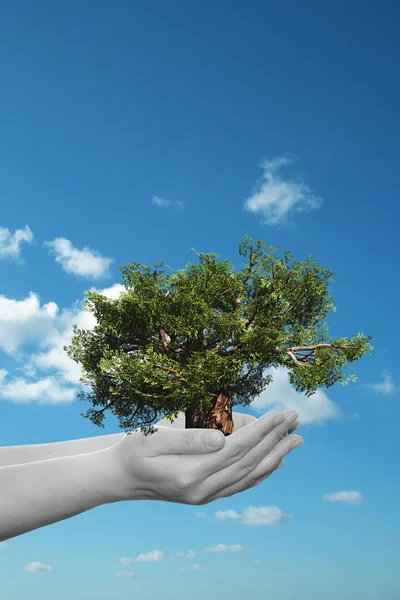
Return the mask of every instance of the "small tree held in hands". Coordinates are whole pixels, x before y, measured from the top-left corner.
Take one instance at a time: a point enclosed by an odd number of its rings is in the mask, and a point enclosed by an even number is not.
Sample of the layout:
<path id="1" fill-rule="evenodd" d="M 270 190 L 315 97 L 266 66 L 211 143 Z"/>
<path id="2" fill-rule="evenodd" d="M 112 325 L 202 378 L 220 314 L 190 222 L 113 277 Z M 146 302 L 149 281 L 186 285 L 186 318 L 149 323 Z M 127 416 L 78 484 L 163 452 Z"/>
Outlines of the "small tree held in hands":
<path id="1" fill-rule="evenodd" d="M 358 379 L 353 375 L 344 378 L 343 368 L 373 349 L 367 337 L 359 333 L 348 339 L 329 340 L 325 319 L 328 312 L 336 310 L 326 288 L 333 274 L 321 267 L 308 255 L 306 261 L 295 262 L 291 253 L 285 250 L 283 260 L 275 256 L 277 249 L 245 236 L 238 253 L 248 261 L 241 271 L 236 271 L 230 261 L 217 261 L 219 255 L 196 252 L 199 264 L 188 263 L 185 268 L 168 277 L 162 269 L 163 262 L 155 263 L 154 268 L 134 262 L 120 268 L 126 290 L 115 301 L 95 292 L 86 292 L 85 309 L 91 311 L 98 321 L 93 330 L 80 330 L 75 326 L 71 345 L 63 347 L 70 358 L 82 365 L 83 376 L 80 381 L 91 386 L 93 393 L 80 392 L 79 398 L 102 408 L 92 408 L 83 416 L 102 428 L 106 409 L 117 416 L 121 428 L 139 428 L 147 435 L 156 431 L 152 424 L 162 417 L 173 420 L 179 412 L 185 412 L 186 428 L 215 428 L 230 436 L 233 429 L 232 408 L 235 404 L 248 405 L 273 379 L 264 375 L 265 368 L 283 366 L 288 369 L 290 383 L 310 397 L 320 387 L 328 388 L 337 382 L 343 385 Z"/>

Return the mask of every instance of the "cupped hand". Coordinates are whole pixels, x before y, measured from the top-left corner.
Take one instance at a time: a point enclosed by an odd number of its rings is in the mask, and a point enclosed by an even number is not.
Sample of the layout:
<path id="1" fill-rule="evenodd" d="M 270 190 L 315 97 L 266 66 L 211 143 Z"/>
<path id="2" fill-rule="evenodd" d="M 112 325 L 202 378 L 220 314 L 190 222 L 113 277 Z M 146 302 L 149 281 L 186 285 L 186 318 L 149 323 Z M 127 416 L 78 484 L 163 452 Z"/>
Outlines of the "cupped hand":
<path id="1" fill-rule="evenodd" d="M 293 448 L 302 443 L 302 438 L 292 433 L 299 425 L 296 411 L 277 412 L 273 411 L 257 419 L 249 415 L 233 413 L 235 426 L 232 434 L 226 437 L 219 430 L 203 429 L 184 429 L 184 415 L 180 415 L 173 423 L 163 421 L 156 425 L 157 431 L 152 435 L 146 436 L 139 430 L 126 435 L 109 451 L 113 452 L 115 469 L 120 473 L 121 489 L 121 500 L 147 499 L 194 505 L 203 505 L 223 497 L 227 497 L 255 486 L 271 475 L 282 463 L 283 459 Z"/>

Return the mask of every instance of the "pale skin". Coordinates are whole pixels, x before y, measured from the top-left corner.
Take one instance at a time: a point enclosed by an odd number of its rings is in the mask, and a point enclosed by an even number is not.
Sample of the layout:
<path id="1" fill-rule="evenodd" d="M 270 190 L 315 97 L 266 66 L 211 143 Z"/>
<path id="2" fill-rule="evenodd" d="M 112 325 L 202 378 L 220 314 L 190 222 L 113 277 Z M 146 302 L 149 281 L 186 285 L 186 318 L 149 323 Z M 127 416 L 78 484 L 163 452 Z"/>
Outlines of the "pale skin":
<path id="1" fill-rule="evenodd" d="M 108 435 L 56 443 L 14 447 L 0 447 L 0 542 L 74 516 L 104 504 L 133 500 L 156 500 L 193 505 L 203 505 L 223 497 L 227 497 L 255 486 L 268 477 L 283 464 L 283 459 L 293 448 L 302 443 L 302 438 L 292 433 L 299 427 L 296 411 L 277 412 L 273 411 L 257 419 L 249 415 L 233 413 L 235 426 L 232 434 L 226 438 L 220 431 L 204 429 L 183 429 L 181 414 L 175 423 L 162 422 L 156 425 L 158 431 L 147 438 L 140 431 Z"/>

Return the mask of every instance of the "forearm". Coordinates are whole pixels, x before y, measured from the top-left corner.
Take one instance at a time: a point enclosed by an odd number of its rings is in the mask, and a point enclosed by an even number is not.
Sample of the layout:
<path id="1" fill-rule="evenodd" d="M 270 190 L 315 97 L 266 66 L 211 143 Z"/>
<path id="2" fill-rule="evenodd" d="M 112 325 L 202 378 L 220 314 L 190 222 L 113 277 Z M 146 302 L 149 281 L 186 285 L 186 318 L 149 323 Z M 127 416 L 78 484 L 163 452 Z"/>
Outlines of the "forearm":
<path id="1" fill-rule="evenodd" d="M 121 485 L 109 451 L 105 449 L 97 452 L 46 460 L 38 462 L 0 467 L 0 542 L 33 530 L 74 516 L 101 505 L 115 502 L 121 499 L 115 491 L 120 489 Z"/>
<path id="2" fill-rule="evenodd" d="M 94 452 L 110 447 L 117 443 L 126 433 L 120 433 L 67 441 L 34 445 L 12 446 L 0 447 L 0 467 L 5 466 L 22 464 L 51 459 Z"/>

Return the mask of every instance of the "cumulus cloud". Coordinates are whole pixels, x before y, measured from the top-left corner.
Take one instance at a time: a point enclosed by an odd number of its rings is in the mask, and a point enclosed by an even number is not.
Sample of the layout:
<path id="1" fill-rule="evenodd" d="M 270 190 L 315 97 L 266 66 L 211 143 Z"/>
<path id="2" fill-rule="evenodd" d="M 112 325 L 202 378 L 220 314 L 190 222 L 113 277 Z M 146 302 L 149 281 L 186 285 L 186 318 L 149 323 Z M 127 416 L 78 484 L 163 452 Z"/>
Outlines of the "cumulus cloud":
<path id="1" fill-rule="evenodd" d="M 142 553 L 134 558 L 124 557 L 119 558 L 119 564 L 125 566 L 137 562 L 156 562 L 166 560 L 169 558 L 161 551 L 159 550 L 154 550 L 146 554 Z"/>
<path id="2" fill-rule="evenodd" d="M 122 577 L 137 577 L 133 572 L 123 571 L 116 571 L 115 574 L 115 576 Z"/>
<path id="3" fill-rule="evenodd" d="M 218 520 L 234 520 L 239 519 L 241 518 L 239 514 L 234 510 L 228 510 L 224 511 L 217 511 L 215 514 L 215 518 Z"/>
<path id="4" fill-rule="evenodd" d="M 221 543 L 207 548 L 203 548 L 202 552 L 208 552 L 212 553 L 221 552 L 238 552 L 246 550 L 251 550 L 251 548 L 249 547 L 241 546 L 240 544 L 232 545 L 229 546 Z"/>
<path id="5" fill-rule="evenodd" d="M 53 567 L 49 565 L 44 564 L 40 562 L 30 562 L 24 566 L 24 570 L 28 572 L 34 573 L 39 572 L 51 572 L 53 571 Z"/>
<path id="6" fill-rule="evenodd" d="M 50 302 L 40 306 L 39 296 L 30 291 L 28 297 L 21 300 L 11 299 L 0 294 L 0 349 L 9 354 L 14 354 L 20 345 L 32 342 L 38 342 L 51 333 L 58 313 L 58 307 L 56 303 Z"/>
<path id="7" fill-rule="evenodd" d="M 153 195 L 152 199 L 152 203 L 155 205 L 159 207 L 170 207 L 175 206 L 179 208 L 183 208 L 184 203 L 180 201 L 172 201 L 168 199 L 155 195 Z"/>
<path id="8" fill-rule="evenodd" d="M 20 259 L 21 246 L 22 242 L 31 243 L 33 239 L 33 234 L 28 225 L 26 225 L 24 229 L 18 229 L 12 234 L 8 228 L 2 227 L 0 225 L 0 259 L 7 258 L 15 259 L 22 263 L 25 262 Z"/>
<path id="9" fill-rule="evenodd" d="M 75 248 L 69 240 L 65 238 L 57 238 L 53 240 L 44 242 L 45 246 L 49 247 L 51 252 L 55 255 L 55 259 L 67 273 L 76 275 L 82 277 L 90 277 L 94 279 L 99 279 L 108 276 L 109 265 L 113 262 L 113 258 L 102 257 L 98 252 L 85 247 L 81 250 Z"/>
<path id="10" fill-rule="evenodd" d="M 238 520 L 241 525 L 251 526 L 275 525 L 283 523 L 292 518 L 292 515 L 286 514 L 279 508 L 275 506 L 254 507 L 250 506 L 244 510 L 240 516 L 235 510 L 219 511 L 215 512 L 215 518 L 218 520 Z"/>
<path id="11" fill-rule="evenodd" d="M 302 425 L 310 424 L 323 425 L 327 420 L 343 418 L 343 414 L 339 405 L 330 400 L 325 392 L 319 389 L 312 396 L 308 397 L 303 392 L 297 392 L 290 383 L 288 375 L 288 370 L 284 367 L 276 368 L 272 367 L 264 370 L 265 375 L 272 375 L 273 380 L 266 388 L 250 405 L 257 413 L 261 414 L 268 411 L 276 410 L 281 411 L 293 409 L 297 411 Z"/>
<path id="12" fill-rule="evenodd" d="M 245 200 L 244 206 L 245 210 L 263 216 L 263 223 L 270 225 L 277 225 L 286 222 L 291 212 L 311 211 L 320 208 L 323 199 L 316 196 L 308 186 L 303 183 L 282 178 L 279 172 L 280 168 L 292 164 L 295 160 L 285 157 L 278 157 L 272 160 L 264 160 L 261 165 L 264 171 L 263 175 L 254 192 L 250 197 Z"/>
<path id="13" fill-rule="evenodd" d="M 198 518 L 205 518 L 207 513 L 205 512 L 196 512 L 195 516 Z"/>
<path id="14" fill-rule="evenodd" d="M 363 499 L 362 494 L 358 491 L 343 491 L 334 493 L 327 494 L 322 496 L 323 500 L 330 502 L 338 502 L 346 504 L 361 504 Z"/>
<path id="15" fill-rule="evenodd" d="M 24 377 L 14 377 L 8 381 L 8 372 L 4 369 L 0 369 L 0 397 L 17 402 L 38 402 L 43 404 L 71 403 L 77 396 L 77 385 L 82 389 L 89 389 L 79 382 L 81 375 L 81 366 L 68 357 L 63 347 L 70 344 L 73 336 L 73 325 L 77 324 L 79 329 L 93 330 L 97 322 L 93 314 L 84 310 L 81 303 L 75 303 L 75 307 L 62 310 L 53 302 L 41 306 L 39 296 L 30 292 L 28 298 L 20 300 L 9 299 L 0 295 L 0 348 L 6 353 L 14 357 L 22 366 L 16 369 L 23 372 Z M 117 299 L 125 289 L 124 285 L 117 284 L 101 290 L 92 287 L 90 291 L 96 291 L 111 299 Z M 38 345 L 39 352 L 27 354 L 20 351 L 21 347 L 29 343 Z M 38 374 L 38 370 L 47 372 L 45 376 Z M 55 373 L 47 374 L 50 370 Z"/>
<path id="16" fill-rule="evenodd" d="M 156 550 L 154 550 L 146 554 L 140 554 L 133 560 L 136 562 L 155 562 L 165 560 L 167 558 L 162 551 Z"/>
<path id="17" fill-rule="evenodd" d="M 7 371 L 3 369 L 0 372 L 0 396 L 4 399 L 8 399 L 20 404 L 25 404 L 34 401 L 40 404 L 56 404 L 72 402 L 76 397 L 76 391 L 72 388 L 65 388 L 62 383 L 58 382 L 55 377 L 48 377 L 35 382 L 28 382 L 22 378 L 13 378 L 10 382 L 5 382 Z"/>
<path id="18" fill-rule="evenodd" d="M 189 567 L 183 568 L 180 569 L 180 571 L 202 571 L 207 571 L 211 570 L 210 568 L 202 567 L 201 566 L 197 564 L 194 564 Z"/>
<path id="19" fill-rule="evenodd" d="M 388 395 L 393 395 L 396 391 L 400 390 L 394 383 L 392 376 L 388 370 L 383 370 L 383 382 L 370 384 L 361 384 L 358 386 L 368 388 L 379 394 L 385 395 L 390 396 Z"/>

